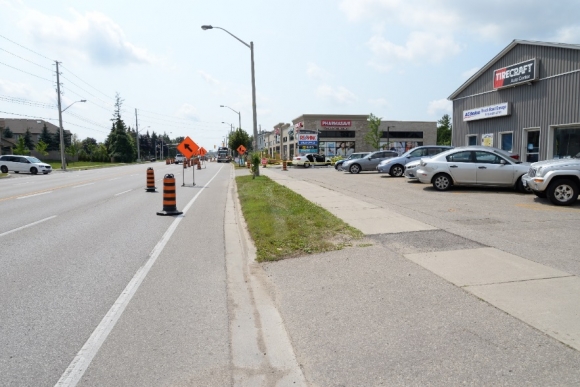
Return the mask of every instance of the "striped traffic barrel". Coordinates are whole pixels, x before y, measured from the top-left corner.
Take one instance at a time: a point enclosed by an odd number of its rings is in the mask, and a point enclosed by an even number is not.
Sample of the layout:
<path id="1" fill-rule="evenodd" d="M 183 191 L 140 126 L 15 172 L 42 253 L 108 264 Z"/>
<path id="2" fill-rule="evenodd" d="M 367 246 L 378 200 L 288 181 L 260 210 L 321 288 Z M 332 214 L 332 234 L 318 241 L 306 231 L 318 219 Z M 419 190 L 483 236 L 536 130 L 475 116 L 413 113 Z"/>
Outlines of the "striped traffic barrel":
<path id="1" fill-rule="evenodd" d="M 183 213 L 177 210 L 176 203 L 176 190 L 175 179 L 173 174 L 165 174 L 163 182 L 163 209 L 161 212 L 157 212 L 157 215 L 165 216 L 172 215 L 179 215 Z"/>
<path id="2" fill-rule="evenodd" d="M 146 187 L 146 192 L 154 192 L 156 191 L 155 182 L 154 172 L 153 168 L 149 167 L 147 170 Z"/>

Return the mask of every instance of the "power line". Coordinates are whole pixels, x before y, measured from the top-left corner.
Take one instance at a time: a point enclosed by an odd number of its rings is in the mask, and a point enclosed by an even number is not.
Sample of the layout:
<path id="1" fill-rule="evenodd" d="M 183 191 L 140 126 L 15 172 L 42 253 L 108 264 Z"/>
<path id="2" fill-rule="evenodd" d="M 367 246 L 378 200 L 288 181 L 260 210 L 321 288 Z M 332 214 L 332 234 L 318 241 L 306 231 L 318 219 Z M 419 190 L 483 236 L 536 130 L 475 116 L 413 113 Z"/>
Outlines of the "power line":
<path id="1" fill-rule="evenodd" d="M 66 67 L 62 65 L 61 66 L 61 67 L 67 70 L 68 70 L 68 72 L 76 78 L 90 87 L 100 93 L 106 97 L 111 99 L 114 100 L 114 98 L 99 90 L 73 73 Z"/>
<path id="2" fill-rule="evenodd" d="M 42 57 L 51 61 L 52 62 L 54 62 L 54 60 L 47 57 L 26 47 L 21 45 L 21 44 L 15 42 L 4 36 L 0 34 L 0 37 L 5 39 L 14 44 L 31 52 Z"/>
<path id="3" fill-rule="evenodd" d="M 18 58 L 25 61 L 35 65 L 44 69 L 52 72 L 53 70 L 49 68 L 43 66 L 39 64 L 29 60 L 11 52 L 6 50 L 2 48 L 0 48 L 0 50 L 1 50 Z"/>
<path id="4" fill-rule="evenodd" d="M 0 62 L 0 64 L 1 64 L 16 70 L 27 74 L 38 78 L 41 79 L 46 80 L 52 83 L 53 81 L 31 73 L 9 65 L 2 62 Z"/>
<path id="5" fill-rule="evenodd" d="M 26 117 L 31 118 L 40 119 L 48 121 L 53 121 L 58 119 L 35 116 L 32 116 L 18 113 L 14 113 L 10 112 L 0 111 L 0 113 L 8 114 L 13 115 Z"/>
<path id="6" fill-rule="evenodd" d="M 69 79 L 67 78 L 63 75 L 60 77 L 65 79 L 71 84 L 82 90 L 86 93 L 94 97 L 104 103 L 110 103 L 106 101 L 105 101 L 88 91 L 76 84 Z"/>
<path id="7" fill-rule="evenodd" d="M 56 108 L 56 105 L 33 101 L 22 98 L 4 96 L 0 95 L 0 100 L 7 102 L 20 104 L 37 107 L 46 108 Z"/>

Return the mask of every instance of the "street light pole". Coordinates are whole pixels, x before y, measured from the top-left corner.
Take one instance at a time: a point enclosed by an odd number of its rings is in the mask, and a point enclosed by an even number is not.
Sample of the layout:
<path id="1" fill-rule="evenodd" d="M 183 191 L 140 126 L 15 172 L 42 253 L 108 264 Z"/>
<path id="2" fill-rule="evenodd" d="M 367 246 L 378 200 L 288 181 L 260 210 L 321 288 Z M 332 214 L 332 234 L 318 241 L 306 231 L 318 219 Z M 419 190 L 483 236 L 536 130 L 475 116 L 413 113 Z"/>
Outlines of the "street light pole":
<path id="1" fill-rule="evenodd" d="M 224 107 L 228 108 L 238 114 L 239 118 L 239 124 L 238 128 L 241 129 L 241 113 L 235 110 L 228 106 L 224 105 L 220 105 L 220 107 Z"/>
<path id="2" fill-rule="evenodd" d="M 201 25 L 202 30 L 206 30 L 215 28 L 220 29 L 224 31 L 249 48 L 251 52 L 251 70 L 252 92 L 252 102 L 253 124 L 253 147 L 254 151 L 257 151 L 257 139 L 258 135 L 257 130 L 257 124 L 256 101 L 255 74 L 254 63 L 254 45 L 251 41 L 249 45 L 228 31 L 220 27 L 214 27 L 210 25 Z M 255 174 L 259 177 L 259 169 L 256 169 Z"/>

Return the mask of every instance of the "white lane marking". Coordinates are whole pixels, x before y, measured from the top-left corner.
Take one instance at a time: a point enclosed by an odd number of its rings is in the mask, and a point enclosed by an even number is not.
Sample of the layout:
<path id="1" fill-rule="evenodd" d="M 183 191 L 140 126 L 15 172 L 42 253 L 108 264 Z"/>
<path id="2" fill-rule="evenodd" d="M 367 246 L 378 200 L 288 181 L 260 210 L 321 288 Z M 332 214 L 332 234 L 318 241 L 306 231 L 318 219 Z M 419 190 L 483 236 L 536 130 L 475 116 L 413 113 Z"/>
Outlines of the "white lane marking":
<path id="1" fill-rule="evenodd" d="M 114 178 L 107 180 L 110 181 L 116 180 L 121 178 L 119 177 L 115 178 Z"/>
<path id="2" fill-rule="evenodd" d="M 77 188 L 86 186 L 94 184 L 94 182 L 92 182 L 90 183 L 83 184 L 81 185 L 74 186 L 71 188 Z"/>
<path id="3" fill-rule="evenodd" d="M 132 174 L 129 176 L 141 176 L 141 174 Z"/>
<path id="4" fill-rule="evenodd" d="M 139 268 L 134 276 L 110 309 L 93 332 L 87 341 L 64 372 L 54 387 L 73 387 L 77 385 L 96 354 L 116 324 L 128 304 L 136 292 L 170 238 L 185 215 L 199 196 L 205 190 L 201 189 L 190 201 L 183 210 L 183 215 L 177 216 L 165 233 L 161 239 L 153 249 L 144 265 Z M 223 168 L 222 166 L 204 187 L 208 186 Z"/>
<path id="5" fill-rule="evenodd" d="M 18 186 L 26 184 L 29 184 L 33 182 L 30 181 L 22 183 L 14 184 L 14 186 Z"/>
<path id="6" fill-rule="evenodd" d="M 58 216 L 55 215 L 35 222 L 29 224 L 0 234 L 0 237 L 7 235 L 12 233 L 38 224 L 52 219 Z"/>
<path id="7" fill-rule="evenodd" d="M 50 193 L 54 192 L 52 191 L 48 191 L 44 192 L 28 195 L 17 197 L 17 199 L 21 199 L 33 197 Z"/>
<path id="8" fill-rule="evenodd" d="M 118 196 L 132 191 L 132 189 L 125 191 L 115 194 L 114 196 Z"/>

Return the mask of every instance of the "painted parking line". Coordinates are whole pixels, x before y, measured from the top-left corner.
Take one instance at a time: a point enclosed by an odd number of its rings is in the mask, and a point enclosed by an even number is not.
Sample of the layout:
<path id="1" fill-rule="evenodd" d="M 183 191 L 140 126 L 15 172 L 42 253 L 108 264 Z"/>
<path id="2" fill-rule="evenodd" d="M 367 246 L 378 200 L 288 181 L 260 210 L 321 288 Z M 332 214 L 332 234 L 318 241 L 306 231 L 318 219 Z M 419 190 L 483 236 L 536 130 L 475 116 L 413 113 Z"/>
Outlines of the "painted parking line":
<path id="1" fill-rule="evenodd" d="M 125 191 L 115 194 L 114 196 L 119 196 L 121 195 L 132 191 L 132 189 Z"/>
<path id="2" fill-rule="evenodd" d="M 0 237 L 2 237 L 10 234 L 24 229 L 41 223 L 52 219 L 58 217 L 56 215 L 49 217 L 26 225 L 25 225 L 9 231 L 0 234 Z"/>
<path id="3" fill-rule="evenodd" d="M 52 191 L 43 191 L 45 192 L 41 192 L 28 195 L 18 197 L 15 199 L 23 199 L 38 196 L 54 192 Z"/>

